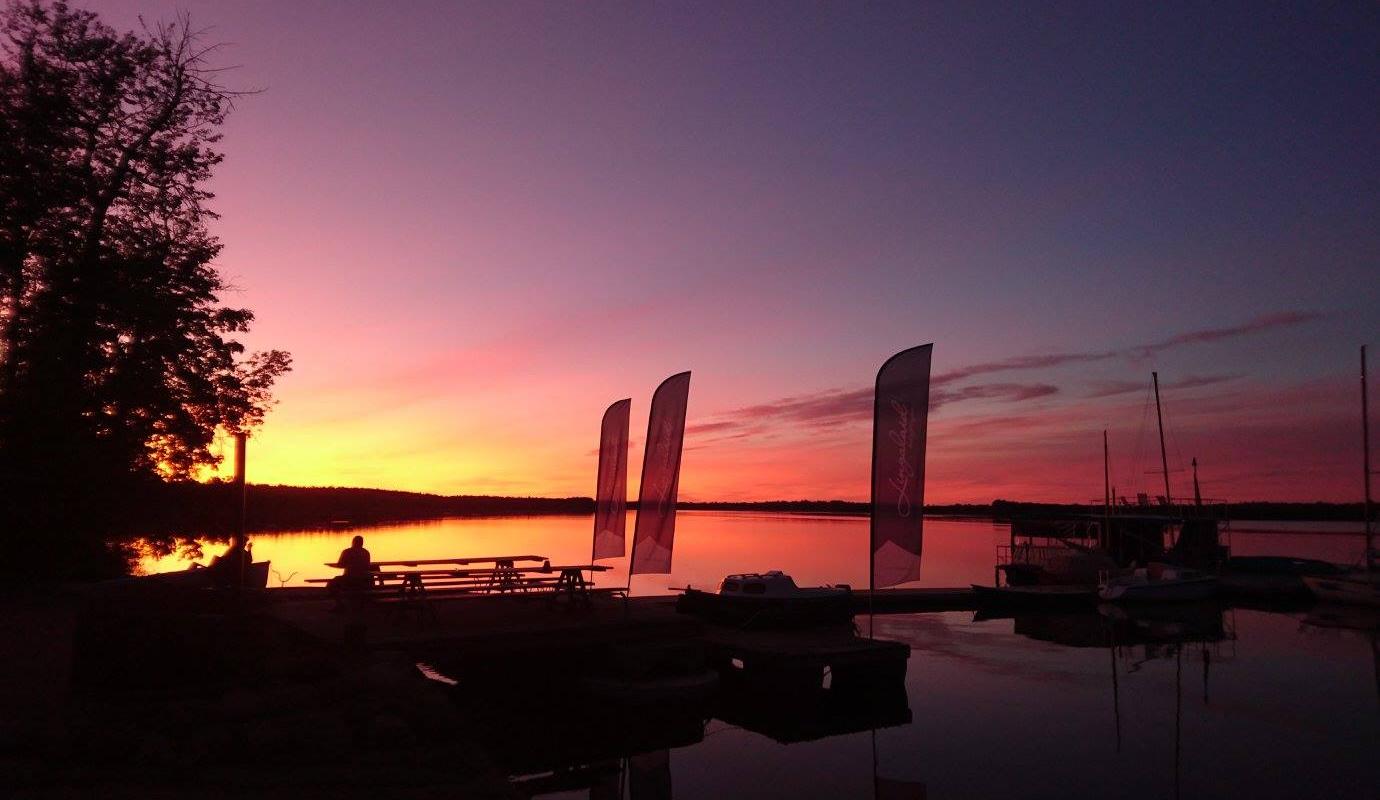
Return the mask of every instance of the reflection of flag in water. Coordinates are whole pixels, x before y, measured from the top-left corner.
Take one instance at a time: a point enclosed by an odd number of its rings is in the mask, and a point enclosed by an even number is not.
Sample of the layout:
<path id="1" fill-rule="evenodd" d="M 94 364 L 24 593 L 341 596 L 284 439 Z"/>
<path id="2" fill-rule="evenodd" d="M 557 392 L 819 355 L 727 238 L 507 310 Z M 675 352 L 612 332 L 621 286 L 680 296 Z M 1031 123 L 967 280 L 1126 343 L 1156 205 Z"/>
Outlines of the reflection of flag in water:
<path id="1" fill-rule="evenodd" d="M 625 553 L 625 539 L 627 492 L 627 459 L 629 440 L 629 419 L 631 399 L 624 399 L 612 404 L 606 411 L 602 421 L 595 500 L 596 504 L 592 559 L 621 558 Z"/>
<path id="2" fill-rule="evenodd" d="M 872 467 L 871 546 L 872 558 L 871 587 L 886 587 L 918 579 L 920 575 L 924 474 L 932 344 L 900 351 L 885 362 L 877 375 L 874 402 L 874 434 Z"/>
<path id="3" fill-rule="evenodd" d="M 635 528 L 630 574 L 670 574 L 671 568 L 678 486 L 690 376 L 688 371 L 667 378 L 656 390 L 651 405 Z"/>
<path id="4" fill-rule="evenodd" d="M 891 779 L 874 776 L 874 800 L 925 800 L 927 796 L 926 784 L 922 782 L 908 781 Z"/>
<path id="5" fill-rule="evenodd" d="M 668 750 L 664 749 L 630 757 L 628 761 L 629 800 L 672 800 L 672 784 Z"/>

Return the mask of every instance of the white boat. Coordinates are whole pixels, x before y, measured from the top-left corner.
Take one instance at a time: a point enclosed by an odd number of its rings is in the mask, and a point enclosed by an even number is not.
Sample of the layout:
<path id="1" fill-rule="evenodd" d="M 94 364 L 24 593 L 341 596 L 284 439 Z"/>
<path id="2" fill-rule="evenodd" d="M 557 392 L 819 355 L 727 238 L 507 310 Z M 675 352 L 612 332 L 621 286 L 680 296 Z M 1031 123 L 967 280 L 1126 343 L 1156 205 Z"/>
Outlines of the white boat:
<path id="1" fill-rule="evenodd" d="M 1380 573 L 1363 571 L 1356 571 L 1339 575 L 1325 576 L 1303 576 L 1303 582 L 1319 599 L 1335 603 L 1380 606 Z"/>
<path id="2" fill-rule="evenodd" d="M 1111 602 L 1175 602 L 1207 599 L 1216 593 L 1218 584 L 1217 579 L 1199 571 L 1167 565 L 1152 564 L 1149 568 L 1137 568 L 1126 574 L 1109 577 L 1100 582 L 1098 596 L 1103 600 Z"/>
<path id="3" fill-rule="evenodd" d="M 850 622 L 854 613 L 852 592 L 848 586 L 798 587 L 789 575 L 777 570 L 760 573 L 731 574 L 723 579 L 716 594 L 687 588 L 678 601 L 678 609 L 683 612 L 705 617 L 721 622 L 750 623 L 763 627 L 789 627 Z"/>
<path id="4" fill-rule="evenodd" d="M 849 587 L 839 586 L 811 587 L 806 588 L 798 587 L 790 576 L 778 570 L 774 570 L 763 573 L 751 573 L 728 575 L 721 583 L 718 590 L 719 597 L 736 597 L 755 600 L 768 598 L 789 599 L 832 598 L 846 597 L 850 591 Z"/>

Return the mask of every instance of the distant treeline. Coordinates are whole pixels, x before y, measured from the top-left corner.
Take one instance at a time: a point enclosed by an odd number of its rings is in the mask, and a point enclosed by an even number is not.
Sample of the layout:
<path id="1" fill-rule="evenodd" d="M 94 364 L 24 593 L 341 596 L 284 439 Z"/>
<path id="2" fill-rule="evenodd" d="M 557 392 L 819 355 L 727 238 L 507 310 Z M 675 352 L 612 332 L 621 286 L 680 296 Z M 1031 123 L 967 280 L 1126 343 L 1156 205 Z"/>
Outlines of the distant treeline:
<path id="1" fill-rule="evenodd" d="M 301 487 L 250 484 L 246 490 L 246 527 L 252 531 L 313 528 L 341 525 L 364 525 L 459 516 L 516 516 L 562 514 L 592 514 L 594 505 L 591 498 L 551 498 L 468 495 L 454 496 L 363 488 Z M 236 519 L 236 494 L 231 483 L 167 483 L 156 500 L 143 504 L 141 524 L 152 532 L 199 536 L 225 537 L 232 534 Z"/>
<path id="2" fill-rule="evenodd" d="M 1288 521 L 1361 521 L 1363 517 L 1363 503 L 1284 502 L 1251 501 L 1215 506 L 1223 518 L 1233 520 Z M 988 507 L 988 514 L 997 519 L 1008 519 L 1018 516 L 1050 516 L 1070 514 L 1102 514 L 1102 505 L 1037 503 L 997 500 Z M 926 506 L 927 513 L 936 513 Z"/>
<path id="3" fill-rule="evenodd" d="M 869 513 L 870 504 L 865 502 L 834 500 L 776 500 L 770 501 L 727 502 L 679 502 L 677 508 L 688 510 L 743 511 L 865 515 Z M 988 517 L 992 515 L 992 506 L 987 504 L 951 504 L 947 505 L 925 505 L 925 513 L 930 515 Z"/>
<path id="4" fill-rule="evenodd" d="M 273 530 L 350 525 L 363 525 L 451 517 L 593 514 L 594 501 L 587 497 L 550 498 L 465 495 L 452 496 L 376 489 L 250 485 L 247 491 L 247 527 L 251 530 Z M 141 526 L 151 532 L 185 535 L 223 537 L 234 531 L 235 499 L 232 485 L 221 483 L 185 483 L 166 484 L 156 497 L 143 504 Z M 1245 520 L 1274 520 L 1355 521 L 1361 519 L 1361 504 L 1248 502 L 1228 505 L 1225 510 L 1227 518 Z M 1009 519 L 1015 516 L 1101 514 L 1101 506 L 1049 504 L 997 500 L 990 504 L 926 505 L 928 515 Z M 836 500 L 777 500 L 752 502 L 681 502 L 678 507 L 687 510 L 736 511 L 827 514 L 868 514 L 868 503 Z"/>

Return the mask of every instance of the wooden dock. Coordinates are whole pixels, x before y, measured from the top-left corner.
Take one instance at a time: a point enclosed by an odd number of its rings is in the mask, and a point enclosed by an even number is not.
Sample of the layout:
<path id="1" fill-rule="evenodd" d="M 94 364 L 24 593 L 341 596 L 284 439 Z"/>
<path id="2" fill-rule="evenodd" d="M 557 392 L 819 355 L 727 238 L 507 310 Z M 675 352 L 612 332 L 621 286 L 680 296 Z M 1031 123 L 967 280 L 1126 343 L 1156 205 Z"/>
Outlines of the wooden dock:
<path id="1" fill-rule="evenodd" d="M 858 637 L 850 627 L 797 630 L 754 630 L 711 625 L 675 611 L 675 597 L 595 598 L 588 604 L 572 604 L 541 597 L 472 597 L 430 602 L 425 609 L 407 609 L 384 603 L 357 613 L 338 613 L 321 593 L 296 592 L 268 605 L 265 613 L 325 646 L 372 651 L 401 651 L 417 661 L 428 663 L 461 683 L 519 684 L 538 674 L 549 687 L 610 667 L 610 660 L 637 661 L 637 652 L 692 652 L 686 663 L 707 663 L 762 688 L 786 693 L 821 687 L 827 674 L 834 686 L 892 684 L 904 678 L 909 649 L 905 644 Z M 950 606 L 957 601 L 951 593 L 929 593 L 887 597 L 888 606 Z"/>
<path id="2" fill-rule="evenodd" d="M 965 610 L 977 610 L 978 604 L 975 592 L 969 587 L 956 588 L 913 588 L 869 590 L 854 590 L 855 611 L 859 614 L 874 613 L 878 614 Z"/>
<path id="3" fill-rule="evenodd" d="M 849 628 L 831 628 L 796 630 L 747 630 L 707 625 L 704 638 L 709 660 L 723 672 L 761 692 L 793 695 L 823 688 L 826 678 L 833 689 L 847 690 L 857 687 L 870 687 L 903 681 L 910 652 L 909 645 L 886 640 L 862 638 Z"/>

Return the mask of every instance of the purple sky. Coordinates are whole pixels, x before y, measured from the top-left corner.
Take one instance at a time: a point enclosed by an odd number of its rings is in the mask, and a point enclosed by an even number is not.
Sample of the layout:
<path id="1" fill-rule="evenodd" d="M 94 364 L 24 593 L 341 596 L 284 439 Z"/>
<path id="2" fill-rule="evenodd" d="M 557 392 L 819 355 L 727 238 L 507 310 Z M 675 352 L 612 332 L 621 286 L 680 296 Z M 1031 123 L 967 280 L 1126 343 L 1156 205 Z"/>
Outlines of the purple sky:
<path id="1" fill-rule="evenodd" d="M 450 492 L 589 494 L 599 418 L 609 401 L 631 395 L 637 443 L 652 389 L 666 374 L 694 370 L 683 494 L 693 498 L 864 497 L 867 481 L 869 385 L 876 367 L 895 350 L 933 340 L 937 381 L 928 474 L 931 501 L 1100 498 L 1100 430 L 1111 427 L 1115 468 L 1139 484 L 1145 386 L 1159 369 L 1182 461 L 1197 455 L 1213 492 L 1233 499 L 1353 499 L 1360 485 L 1355 349 L 1380 331 L 1380 148 L 1380 5 L 1090 4 L 731 4 L 177 2 L 84 2 L 122 29 L 184 10 L 227 42 L 232 84 L 266 91 L 243 99 L 228 126 L 216 189 L 223 268 L 241 290 L 225 298 L 259 313 L 250 345 L 291 350 L 297 364 L 254 448 L 253 481 L 380 486 Z"/>

